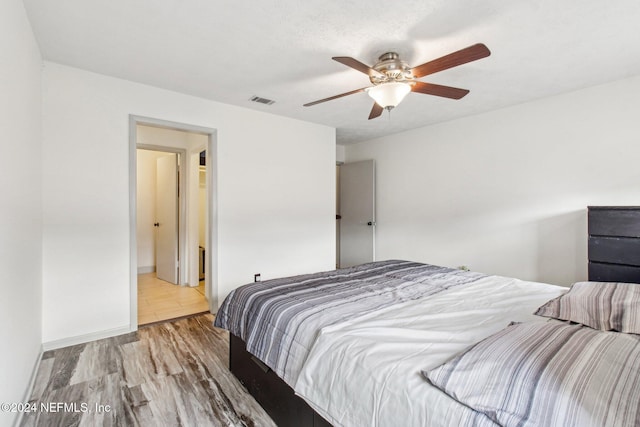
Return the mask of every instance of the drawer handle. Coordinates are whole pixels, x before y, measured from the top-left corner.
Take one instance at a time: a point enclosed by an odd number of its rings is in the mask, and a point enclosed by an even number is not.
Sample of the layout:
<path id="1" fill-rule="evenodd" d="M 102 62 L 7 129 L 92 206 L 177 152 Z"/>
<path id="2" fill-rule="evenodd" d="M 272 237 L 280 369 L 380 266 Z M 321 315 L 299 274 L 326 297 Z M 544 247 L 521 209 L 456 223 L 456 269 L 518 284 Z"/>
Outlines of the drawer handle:
<path id="1" fill-rule="evenodd" d="M 269 367 L 257 358 L 255 356 L 251 356 L 251 360 L 265 373 L 267 373 L 270 369 Z"/>

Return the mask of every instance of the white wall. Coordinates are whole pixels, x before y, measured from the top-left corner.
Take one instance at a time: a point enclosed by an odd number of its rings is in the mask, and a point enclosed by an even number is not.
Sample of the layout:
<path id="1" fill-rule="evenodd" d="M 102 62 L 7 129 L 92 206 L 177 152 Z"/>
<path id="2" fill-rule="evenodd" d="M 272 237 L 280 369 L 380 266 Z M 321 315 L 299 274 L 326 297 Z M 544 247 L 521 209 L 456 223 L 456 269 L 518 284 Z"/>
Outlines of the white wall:
<path id="1" fill-rule="evenodd" d="M 41 126 L 41 58 L 21 1 L 17 0 L 0 1 L 0 124 L 0 180 L 2 184 L 0 210 L 0 317 L 0 402 L 21 402 L 26 398 L 27 387 L 41 348 L 41 299 L 42 295 L 41 244 L 42 223 Z M 1 411 L 0 416 L 0 426 L 11 425 L 17 414 Z"/>
<path id="2" fill-rule="evenodd" d="M 156 127 L 143 125 L 138 125 L 137 136 L 137 143 L 140 144 L 153 145 L 157 146 L 179 148 L 187 150 L 191 148 L 191 143 L 189 139 L 189 133 L 184 131 Z"/>
<path id="3" fill-rule="evenodd" d="M 129 326 L 129 267 L 128 136 L 129 114 L 149 117 L 217 129 L 218 186 L 219 274 L 217 278 L 220 302 L 233 288 L 253 280 L 253 273 L 261 273 L 266 278 L 332 268 L 335 257 L 334 213 L 335 159 L 335 129 L 223 104 L 87 72 L 53 63 L 45 63 L 43 116 L 44 132 L 44 208 L 43 271 L 44 275 L 43 340 L 49 342 Z"/>
<path id="4" fill-rule="evenodd" d="M 640 205 L 640 97 L 640 76 L 471 117 L 423 128 L 346 147 L 346 161 L 375 158 L 377 171 L 377 254 L 379 259 L 403 258 L 447 266 L 467 265 L 473 270 L 565 285 L 587 278 L 586 205 Z"/>
<path id="5" fill-rule="evenodd" d="M 344 162 L 345 158 L 345 147 L 340 145 L 336 145 L 336 161 L 339 162 Z"/>

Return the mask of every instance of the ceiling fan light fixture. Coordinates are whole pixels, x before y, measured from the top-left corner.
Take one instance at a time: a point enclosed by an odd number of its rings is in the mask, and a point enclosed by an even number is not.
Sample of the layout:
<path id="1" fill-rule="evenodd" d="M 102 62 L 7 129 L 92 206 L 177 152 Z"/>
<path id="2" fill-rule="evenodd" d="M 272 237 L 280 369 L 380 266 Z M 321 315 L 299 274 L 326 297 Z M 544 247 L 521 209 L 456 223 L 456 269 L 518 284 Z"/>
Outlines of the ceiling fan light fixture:
<path id="1" fill-rule="evenodd" d="M 355 70 L 367 75 L 372 86 L 354 90 L 304 104 L 302 106 L 307 107 L 362 92 L 367 92 L 375 102 L 369 115 L 369 120 L 379 117 L 385 109 L 389 111 L 400 103 L 409 92 L 437 96 L 452 99 L 460 99 L 468 94 L 469 90 L 419 81 L 416 79 L 487 57 L 492 53 L 482 42 L 473 45 L 411 68 L 406 62 L 402 61 L 397 52 L 387 52 L 380 56 L 376 64 L 369 66 L 351 57 L 337 56 L 332 59 Z"/>
<path id="2" fill-rule="evenodd" d="M 368 95 L 381 107 L 389 110 L 397 106 L 411 90 L 410 84 L 401 82 L 390 82 L 388 83 L 383 83 L 368 89 L 367 90 Z"/>

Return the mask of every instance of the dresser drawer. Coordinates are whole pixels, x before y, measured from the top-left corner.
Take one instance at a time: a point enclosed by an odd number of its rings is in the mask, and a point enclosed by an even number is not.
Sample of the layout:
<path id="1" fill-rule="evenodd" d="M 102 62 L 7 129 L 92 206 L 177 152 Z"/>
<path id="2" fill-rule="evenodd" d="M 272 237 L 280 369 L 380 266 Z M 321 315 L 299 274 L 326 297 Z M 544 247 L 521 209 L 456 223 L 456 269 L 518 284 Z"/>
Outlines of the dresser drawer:
<path id="1" fill-rule="evenodd" d="M 610 264 L 605 264 L 594 262 L 589 262 L 588 271 L 589 269 L 589 281 L 615 282 L 632 283 L 640 283 L 640 267 Z"/>
<path id="2" fill-rule="evenodd" d="M 629 265 L 634 266 L 640 266 L 640 239 L 634 238 L 614 237 L 590 236 L 588 240 L 588 248 L 589 260 L 597 262 Z"/>
<path id="3" fill-rule="evenodd" d="M 640 208 L 590 208 L 588 214 L 588 235 L 609 236 L 640 237 Z"/>

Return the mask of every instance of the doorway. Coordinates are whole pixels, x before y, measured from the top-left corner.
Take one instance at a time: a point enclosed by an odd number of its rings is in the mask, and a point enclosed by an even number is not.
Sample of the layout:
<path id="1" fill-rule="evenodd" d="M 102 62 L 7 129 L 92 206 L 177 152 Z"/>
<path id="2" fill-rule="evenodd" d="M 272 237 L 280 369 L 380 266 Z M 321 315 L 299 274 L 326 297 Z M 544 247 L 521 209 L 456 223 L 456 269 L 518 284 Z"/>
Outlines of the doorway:
<path id="1" fill-rule="evenodd" d="M 184 178 L 186 150 L 168 147 L 162 149 L 146 145 L 138 144 L 137 155 L 137 242 L 138 268 L 138 326 L 209 311 L 203 286 L 193 286 L 179 273 L 187 267 L 185 252 L 189 242 L 182 238 L 188 227 L 185 216 L 187 202 L 186 179 Z M 170 131 L 160 130 L 152 132 L 140 127 L 137 132 L 157 139 Z M 186 137 L 173 130 L 173 138 Z"/>
<path id="2" fill-rule="evenodd" d="M 131 322 L 131 330 L 140 325 L 207 311 L 217 311 L 217 280 L 216 179 L 216 132 L 212 129 L 136 116 L 130 116 L 130 162 Z M 151 190 L 140 174 L 145 175 L 147 181 L 152 181 L 155 187 Z M 153 309 L 149 311 L 149 303 L 157 303 Z M 151 203 L 154 211 L 149 213 Z"/>

